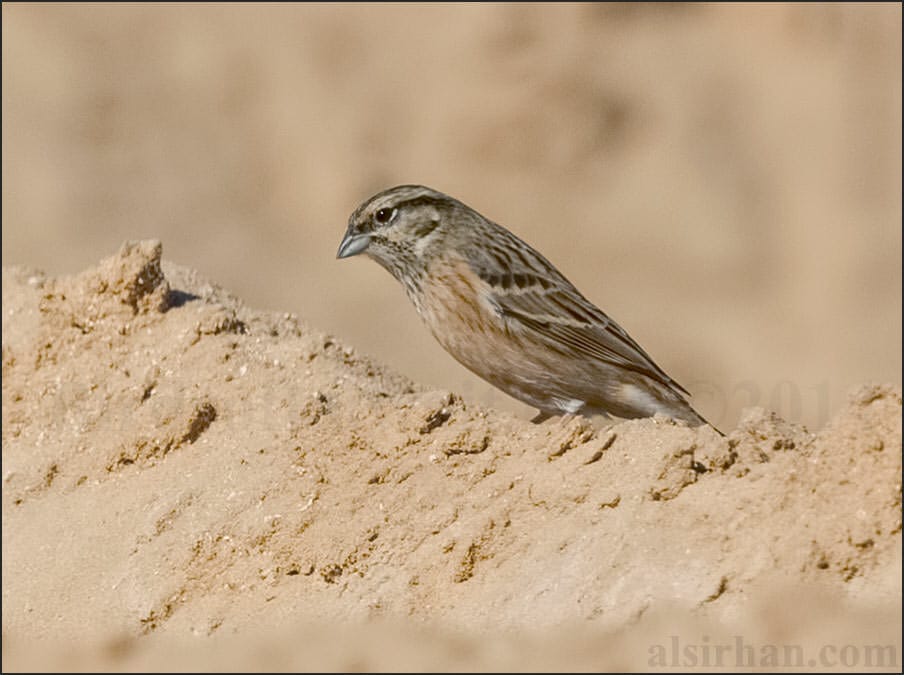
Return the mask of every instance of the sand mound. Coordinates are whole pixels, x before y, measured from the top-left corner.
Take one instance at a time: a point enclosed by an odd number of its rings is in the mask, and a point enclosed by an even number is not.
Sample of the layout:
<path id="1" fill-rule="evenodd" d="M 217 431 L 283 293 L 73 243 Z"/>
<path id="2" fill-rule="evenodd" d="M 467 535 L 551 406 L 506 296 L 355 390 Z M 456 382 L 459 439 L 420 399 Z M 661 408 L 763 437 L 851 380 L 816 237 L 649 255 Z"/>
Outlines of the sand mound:
<path id="1" fill-rule="evenodd" d="M 813 646 L 832 639 L 883 645 L 895 651 L 895 663 L 868 662 L 860 650 L 856 667 L 900 665 L 902 391 L 893 386 L 867 385 L 852 394 L 848 407 L 816 434 L 754 407 L 726 437 L 659 419 L 631 421 L 600 429 L 583 420 L 534 424 L 414 384 L 290 315 L 255 311 L 189 270 L 161 262 L 160 242 L 137 242 L 76 277 L 55 279 L 18 267 L 3 270 L 3 599 L 4 667 L 74 667 L 431 668 L 692 667 L 703 662 L 655 662 L 657 644 L 671 654 L 672 638 L 704 644 L 723 634 Z M 50 636 L 59 649 L 28 650 L 29 641 Z M 851 665 L 818 661 L 809 667 Z"/>

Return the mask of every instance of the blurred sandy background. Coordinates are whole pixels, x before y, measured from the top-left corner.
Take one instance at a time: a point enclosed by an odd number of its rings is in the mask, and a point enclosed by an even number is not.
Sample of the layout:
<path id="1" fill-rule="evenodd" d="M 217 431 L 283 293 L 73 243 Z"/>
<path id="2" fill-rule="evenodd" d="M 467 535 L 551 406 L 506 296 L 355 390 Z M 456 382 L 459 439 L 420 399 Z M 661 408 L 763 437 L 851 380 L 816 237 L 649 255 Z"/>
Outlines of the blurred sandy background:
<path id="1" fill-rule="evenodd" d="M 671 637 L 717 644 L 737 634 L 759 644 L 888 645 L 900 667 L 901 529 L 901 176 L 901 5 L 719 5 L 3 5 L 3 263 L 45 268 L 49 278 L 20 267 L 3 269 L 3 659 L 9 667 L 153 670 L 195 662 L 206 668 L 463 669 L 649 669 L 648 648 Z M 730 435 L 642 420 L 596 432 L 581 420 L 537 426 L 519 421 L 533 415 L 463 370 L 433 342 L 393 279 L 369 260 L 334 260 L 349 212 L 375 191 L 404 182 L 424 183 L 454 195 L 532 242 L 694 394 L 695 406 Z M 820 431 L 816 436 L 759 410 L 757 404 Z M 198 300 L 163 307 L 169 286 Z M 124 239 L 162 239 L 164 263 L 154 242 L 119 249 Z M 411 621 L 358 630 L 355 619 Z M 231 298 L 200 277 L 222 284 L 247 304 Z M 397 371 L 438 390 L 411 385 Z"/>
<path id="2" fill-rule="evenodd" d="M 817 429 L 843 404 L 845 392 L 864 381 L 901 382 L 901 5 L 392 5 L 3 5 L 3 264 L 29 264 L 60 274 L 89 268 L 127 239 L 160 237 L 166 258 L 197 269 L 255 306 L 294 312 L 416 380 L 457 392 L 472 400 L 530 415 L 458 366 L 429 336 L 393 279 L 370 261 L 333 259 L 349 213 L 369 194 L 394 184 L 420 182 L 454 195 L 531 242 L 638 340 L 666 370 L 694 393 L 697 408 L 721 427 L 732 428 L 742 407 L 759 404 Z"/>

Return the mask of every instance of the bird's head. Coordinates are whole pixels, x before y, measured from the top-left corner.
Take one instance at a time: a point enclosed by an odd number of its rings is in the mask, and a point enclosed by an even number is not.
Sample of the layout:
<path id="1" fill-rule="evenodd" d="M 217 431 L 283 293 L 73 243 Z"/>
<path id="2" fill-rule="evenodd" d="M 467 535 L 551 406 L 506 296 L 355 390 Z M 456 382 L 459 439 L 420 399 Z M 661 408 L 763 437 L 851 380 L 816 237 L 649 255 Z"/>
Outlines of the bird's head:
<path id="1" fill-rule="evenodd" d="M 472 212 L 465 205 L 450 197 L 427 187 L 412 185 L 405 185 L 392 188 L 379 193 L 362 203 L 350 217 L 347 230 L 337 252 L 337 258 L 345 258 L 365 253 L 384 267 L 397 278 L 404 281 L 411 273 L 425 269 L 457 225 L 462 223 L 462 216 Z"/>

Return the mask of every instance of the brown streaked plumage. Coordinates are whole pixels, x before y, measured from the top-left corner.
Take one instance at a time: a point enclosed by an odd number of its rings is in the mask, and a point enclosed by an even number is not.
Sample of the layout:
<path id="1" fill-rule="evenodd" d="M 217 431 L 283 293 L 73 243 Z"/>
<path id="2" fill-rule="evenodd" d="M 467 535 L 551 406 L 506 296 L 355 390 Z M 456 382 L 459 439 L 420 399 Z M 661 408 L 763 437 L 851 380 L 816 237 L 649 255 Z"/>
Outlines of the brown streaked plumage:
<path id="1" fill-rule="evenodd" d="M 502 391 L 539 409 L 538 420 L 557 414 L 603 414 L 625 418 L 648 417 L 660 412 L 693 425 L 708 423 L 686 402 L 687 391 L 667 375 L 619 325 L 584 297 L 546 258 L 506 229 L 494 223 L 456 199 L 423 186 L 407 185 L 384 190 L 361 204 L 352 215 L 336 256 L 340 259 L 365 252 L 401 282 L 416 309 L 437 340 L 458 361 Z"/>

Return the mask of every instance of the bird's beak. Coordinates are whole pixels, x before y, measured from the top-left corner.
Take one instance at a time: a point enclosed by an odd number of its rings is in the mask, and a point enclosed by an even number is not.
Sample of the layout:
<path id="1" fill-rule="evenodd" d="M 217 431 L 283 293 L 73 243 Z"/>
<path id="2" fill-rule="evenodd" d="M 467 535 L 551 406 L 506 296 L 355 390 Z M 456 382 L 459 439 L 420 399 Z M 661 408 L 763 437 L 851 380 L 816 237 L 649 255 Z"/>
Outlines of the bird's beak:
<path id="1" fill-rule="evenodd" d="M 342 241 L 337 252 L 337 259 L 347 258 L 364 252 L 369 246 L 371 239 L 370 235 L 366 233 L 359 233 L 347 232 Z"/>

